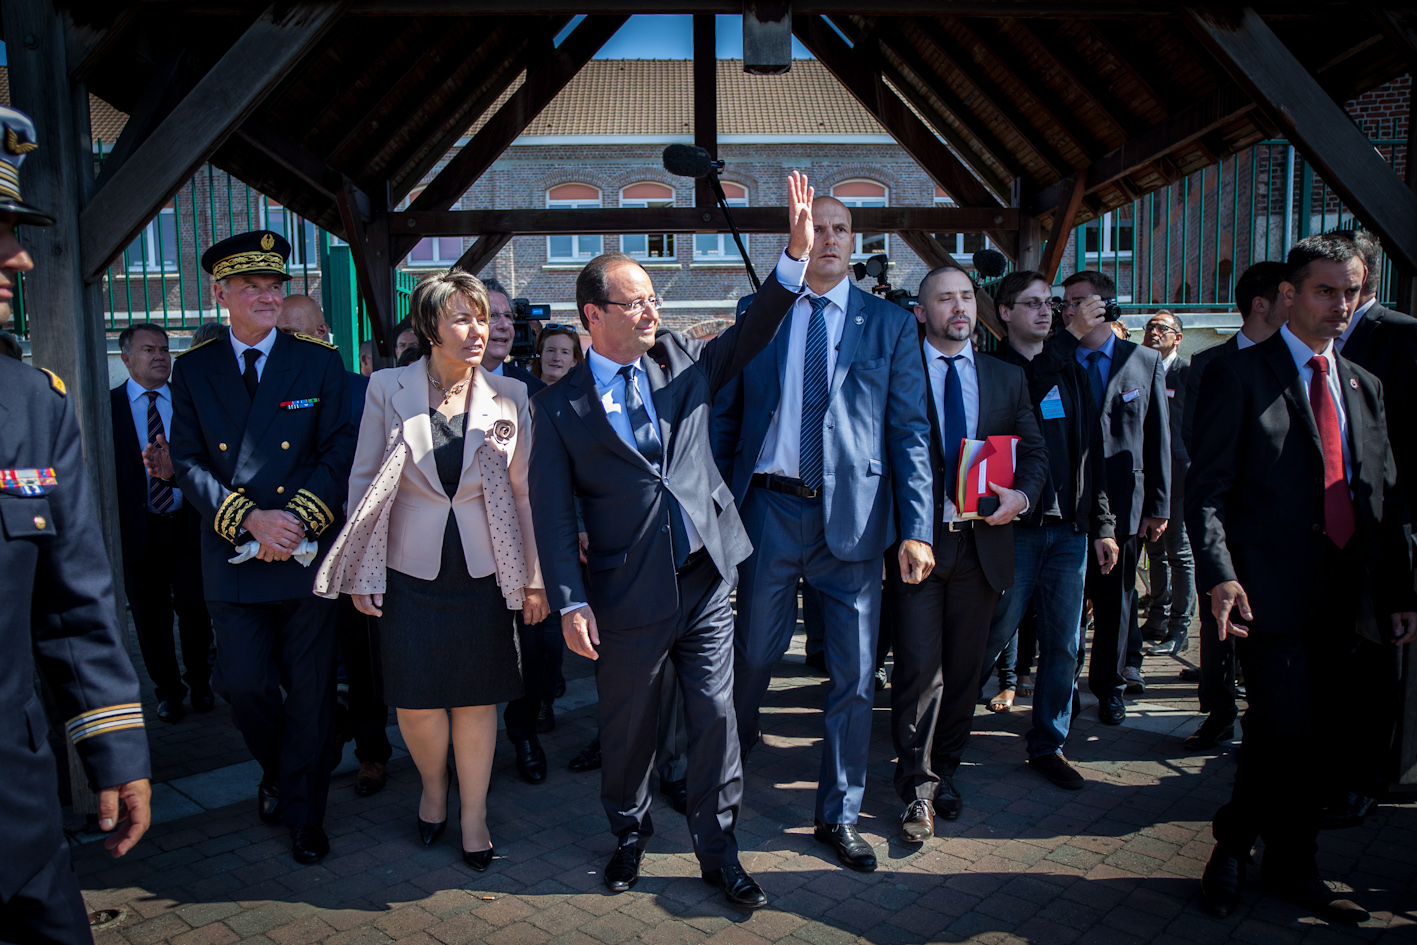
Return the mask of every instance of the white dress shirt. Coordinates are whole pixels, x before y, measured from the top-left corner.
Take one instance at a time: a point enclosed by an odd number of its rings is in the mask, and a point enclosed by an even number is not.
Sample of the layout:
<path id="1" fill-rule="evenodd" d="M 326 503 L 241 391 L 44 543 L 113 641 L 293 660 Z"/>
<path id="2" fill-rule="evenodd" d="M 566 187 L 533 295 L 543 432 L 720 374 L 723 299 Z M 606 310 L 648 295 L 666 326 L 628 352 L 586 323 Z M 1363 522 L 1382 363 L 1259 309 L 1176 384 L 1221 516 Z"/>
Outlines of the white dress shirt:
<path id="1" fill-rule="evenodd" d="M 1173 351 L 1162 359 L 1162 363 L 1163 373 L 1169 372 L 1171 368 L 1179 356 L 1179 349 L 1173 349 Z"/>
<path id="2" fill-rule="evenodd" d="M 778 407 L 770 423 L 753 472 L 774 474 L 796 479 L 800 478 L 800 463 L 801 422 L 806 339 L 811 315 L 810 291 L 799 296 L 789 314 L 789 333 L 787 357 Z M 829 386 L 834 373 L 839 344 L 843 333 L 850 288 L 849 280 L 844 278 L 822 296 L 829 301 L 823 311 L 827 334 L 827 376 Z M 779 281 L 788 286 L 782 279 L 779 264 Z"/>
<path id="3" fill-rule="evenodd" d="M 1307 363 L 1316 356 L 1323 357 L 1328 363 L 1327 385 L 1337 413 L 1343 455 L 1344 477 L 1351 482 L 1351 463 L 1348 439 L 1348 426 L 1344 404 L 1342 385 L 1337 369 L 1334 344 L 1330 342 L 1323 353 L 1318 355 L 1304 342 L 1299 339 L 1285 325 L 1280 327 L 1280 333 L 1294 359 L 1307 396 L 1315 372 Z"/>
<path id="4" fill-rule="evenodd" d="M 1247 336 L 1242 329 L 1236 333 L 1237 350 L 1243 350 L 1253 346 L 1258 343 Z"/>
<path id="5" fill-rule="evenodd" d="M 1343 332 L 1334 342 L 1336 350 L 1341 351 L 1358 323 L 1363 317 L 1376 303 L 1376 296 L 1355 310 Z"/>
<path id="6" fill-rule="evenodd" d="M 140 452 L 148 447 L 148 391 L 130 377 L 125 386 L 125 393 L 130 402 L 130 408 L 134 422 Z M 164 438 L 170 440 L 170 434 L 172 415 L 172 404 L 169 385 L 164 384 L 156 390 L 158 394 L 156 402 L 157 409 L 162 425 Z M 172 487 L 173 504 L 167 511 L 177 511 L 182 505 L 182 495 L 179 489 Z"/>
<path id="7" fill-rule="evenodd" d="M 966 343 L 958 355 L 961 359 L 953 362 L 959 376 L 963 398 L 966 438 L 976 439 L 980 405 L 978 372 L 972 343 Z M 926 360 L 930 391 L 943 440 L 945 417 L 945 398 L 949 356 L 939 351 L 927 336 L 922 343 L 922 351 Z M 945 495 L 942 522 L 958 521 L 960 517 L 952 496 Z"/>
<path id="8" fill-rule="evenodd" d="M 246 362 L 243 353 L 249 348 L 254 348 L 260 351 L 261 355 L 256 361 L 256 370 L 258 381 L 262 376 L 265 364 L 273 347 L 278 329 L 272 328 L 265 337 L 254 345 L 248 345 L 238 339 L 233 332 L 229 331 L 228 336 L 235 354 L 239 374 L 244 375 Z"/>

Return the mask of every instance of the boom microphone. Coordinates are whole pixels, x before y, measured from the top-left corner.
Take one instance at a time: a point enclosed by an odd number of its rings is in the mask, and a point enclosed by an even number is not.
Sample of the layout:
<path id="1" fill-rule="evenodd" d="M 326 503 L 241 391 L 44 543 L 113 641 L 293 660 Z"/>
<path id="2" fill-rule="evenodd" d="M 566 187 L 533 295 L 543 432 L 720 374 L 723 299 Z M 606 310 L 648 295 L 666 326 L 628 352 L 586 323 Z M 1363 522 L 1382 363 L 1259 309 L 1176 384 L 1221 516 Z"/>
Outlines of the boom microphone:
<path id="1" fill-rule="evenodd" d="M 676 176 L 695 178 L 709 177 L 715 169 L 715 162 L 707 150 L 701 147 L 685 144 L 671 144 L 665 148 L 662 159 L 665 170 Z"/>
<path id="2" fill-rule="evenodd" d="M 990 279 L 1003 275 L 1008 265 L 1007 257 L 995 250 L 989 249 L 983 249 L 973 254 L 972 259 L 973 266 L 982 277 Z"/>

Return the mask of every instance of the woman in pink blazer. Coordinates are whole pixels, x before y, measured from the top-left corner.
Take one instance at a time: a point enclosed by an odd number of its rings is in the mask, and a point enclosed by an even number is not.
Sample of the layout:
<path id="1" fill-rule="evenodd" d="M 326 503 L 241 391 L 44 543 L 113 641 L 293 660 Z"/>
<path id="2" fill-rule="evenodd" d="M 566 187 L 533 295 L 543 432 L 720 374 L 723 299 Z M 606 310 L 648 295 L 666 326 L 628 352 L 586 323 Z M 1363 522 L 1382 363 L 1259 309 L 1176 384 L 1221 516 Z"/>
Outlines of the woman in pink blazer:
<path id="1" fill-rule="evenodd" d="M 495 704 L 524 695 L 512 611 L 519 608 L 528 624 L 544 619 L 549 611 L 537 560 L 527 488 L 530 416 L 525 384 L 487 373 L 480 366 L 488 334 L 488 298 L 483 284 L 469 273 L 453 269 L 425 278 L 411 295 L 410 320 L 423 356 L 407 367 L 378 371 L 371 377 L 350 481 L 349 508 L 355 509 L 381 467 L 387 445 L 401 437 L 409 448 L 388 522 L 385 594 L 353 594 L 356 608 L 377 618 L 375 635 L 382 664 L 385 702 L 396 707 L 400 729 L 420 774 L 423 790 L 416 821 L 424 844 L 431 845 L 444 830 L 452 778 L 447 763 L 450 734 L 457 764 L 463 860 L 479 871 L 490 865 L 494 849 L 486 823 L 486 797 L 496 738 Z"/>

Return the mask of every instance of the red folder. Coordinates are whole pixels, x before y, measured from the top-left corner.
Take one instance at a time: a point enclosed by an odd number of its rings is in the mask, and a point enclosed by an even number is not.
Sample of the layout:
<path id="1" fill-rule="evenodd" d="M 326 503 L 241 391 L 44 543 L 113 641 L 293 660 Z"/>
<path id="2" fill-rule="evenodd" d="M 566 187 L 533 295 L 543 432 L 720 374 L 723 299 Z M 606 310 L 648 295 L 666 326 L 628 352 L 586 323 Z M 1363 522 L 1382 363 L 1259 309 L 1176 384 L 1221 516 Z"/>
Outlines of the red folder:
<path id="1" fill-rule="evenodd" d="M 990 484 L 1012 489 L 1014 485 L 1016 453 L 1019 437 L 1012 435 L 995 435 L 983 440 L 963 439 L 961 443 L 958 489 L 955 503 L 960 516 L 965 519 L 985 518 L 978 511 L 980 497 L 997 495 L 989 488 Z"/>

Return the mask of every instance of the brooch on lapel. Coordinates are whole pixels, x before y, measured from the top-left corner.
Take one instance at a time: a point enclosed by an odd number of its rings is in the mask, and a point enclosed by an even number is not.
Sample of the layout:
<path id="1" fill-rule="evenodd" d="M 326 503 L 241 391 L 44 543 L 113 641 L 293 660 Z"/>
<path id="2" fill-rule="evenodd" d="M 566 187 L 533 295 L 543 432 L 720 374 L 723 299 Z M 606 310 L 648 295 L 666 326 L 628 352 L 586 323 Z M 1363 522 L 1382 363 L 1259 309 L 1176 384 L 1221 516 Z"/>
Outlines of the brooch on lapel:
<path id="1" fill-rule="evenodd" d="M 0 469 L 0 491 L 14 495 L 31 496 L 46 495 L 57 483 L 54 468 L 31 469 Z"/>
<path id="2" fill-rule="evenodd" d="M 860 325 L 864 323 L 864 317 L 860 315 L 856 315 L 853 322 L 857 325 Z"/>
<path id="3" fill-rule="evenodd" d="M 1350 378 L 1349 382 L 1352 389 L 1358 389 L 1359 387 L 1358 381 L 1354 378 Z"/>
<path id="4" fill-rule="evenodd" d="M 290 410 L 294 410 L 312 407 L 319 403 L 320 398 L 316 397 L 283 402 L 279 405 L 283 409 Z"/>
<path id="5" fill-rule="evenodd" d="M 500 419 L 495 422 L 492 427 L 492 437 L 500 444 L 504 444 L 508 442 L 515 432 L 515 425 L 512 421 L 505 419 Z"/>

